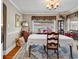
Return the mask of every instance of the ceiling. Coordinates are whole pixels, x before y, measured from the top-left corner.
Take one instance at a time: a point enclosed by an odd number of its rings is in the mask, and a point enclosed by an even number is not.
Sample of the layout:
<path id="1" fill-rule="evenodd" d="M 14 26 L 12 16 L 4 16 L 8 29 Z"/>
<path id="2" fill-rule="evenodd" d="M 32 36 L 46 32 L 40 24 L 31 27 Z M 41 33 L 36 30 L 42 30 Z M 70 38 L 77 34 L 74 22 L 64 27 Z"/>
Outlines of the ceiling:
<path id="1" fill-rule="evenodd" d="M 78 8 L 78 0 L 60 0 L 60 4 L 58 8 L 56 9 L 54 9 L 50 10 L 46 8 L 46 2 L 48 1 L 44 0 L 10 0 L 23 14 L 39 14 L 37 13 L 44 14 L 57 14 L 65 12 L 67 13 L 68 12 L 69 14 L 69 11 L 74 11 L 78 9 L 77 6 Z"/>

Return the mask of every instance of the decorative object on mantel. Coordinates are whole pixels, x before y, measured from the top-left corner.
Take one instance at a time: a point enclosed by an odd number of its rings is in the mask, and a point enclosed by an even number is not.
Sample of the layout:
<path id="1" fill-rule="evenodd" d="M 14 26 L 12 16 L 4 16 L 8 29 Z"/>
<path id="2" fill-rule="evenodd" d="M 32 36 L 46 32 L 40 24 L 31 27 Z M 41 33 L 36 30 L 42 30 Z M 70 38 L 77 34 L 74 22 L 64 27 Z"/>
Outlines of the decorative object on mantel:
<path id="1" fill-rule="evenodd" d="M 62 15 L 59 15 L 60 18 L 64 19 L 66 18 Z"/>
<path id="2" fill-rule="evenodd" d="M 50 11 L 52 8 L 55 9 L 59 6 L 60 2 L 59 0 L 47 0 L 47 4 L 46 6 Z"/>
<path id="3" fill-rule="evenodd" d="M 16 14 L 15 15 L 15 27 L 19 27 L 20 25 L 20 15 Z"/>
<path id="4" fill-rule="evenodd" d="M 27 28 L 28 24 L 26 21 L 25 22 L 24 20 L 21 24 L 22 26 L 26 26 Z"/>
<path id="5" fill-rule="evenodd" d="M 60 14 L 56 16 L 56 20 L 65 20 L 66 18 L 66 16 L 62 14 Z"/>
<path id="6" fill-rule="evenodd" d="M 27 21 L 22 21 L 21 24 L 22 28 L 20 29 L 23 31 L 28 31 L 28 25 Z"/>

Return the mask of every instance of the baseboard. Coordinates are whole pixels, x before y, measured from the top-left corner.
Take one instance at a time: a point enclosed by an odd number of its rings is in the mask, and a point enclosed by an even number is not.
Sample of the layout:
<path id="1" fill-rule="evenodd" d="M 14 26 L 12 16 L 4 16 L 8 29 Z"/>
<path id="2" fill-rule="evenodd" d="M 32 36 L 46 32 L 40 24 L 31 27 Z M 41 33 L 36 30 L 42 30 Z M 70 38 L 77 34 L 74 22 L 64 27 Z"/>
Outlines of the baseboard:
<path id="1" fill-rule="evenodd" d="M 3 55 L 7 55 L 16 45 L 14 43 L 14 45 L 7 49 L 5 50 L 7 51 L 3 51 Z"/>

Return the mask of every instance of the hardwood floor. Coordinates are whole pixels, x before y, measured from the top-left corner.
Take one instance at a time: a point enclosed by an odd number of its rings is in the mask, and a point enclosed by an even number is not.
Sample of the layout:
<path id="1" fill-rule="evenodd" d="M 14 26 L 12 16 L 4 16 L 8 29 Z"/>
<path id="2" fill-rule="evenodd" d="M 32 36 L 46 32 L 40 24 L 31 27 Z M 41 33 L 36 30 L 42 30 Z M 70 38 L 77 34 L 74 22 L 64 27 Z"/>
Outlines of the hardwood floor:
<path id="1" fill-rule="evenodd" d="M 20 48 L 21 47 L 15 47 L 11 52 L 6 55 L 3 56 L 3 59 L 12 59 L 13 57 L 17 52 Z"/>
<path id="2" fill-rule="evenodd" d="M 57 59 L 57 57 L 53 57 L 50 59 Z M 23 59 L 32 59 L 28 57 L 26 58 Z M 60 57 L 59 59 L 65 59 L 61 57 Z"/>
<path id="3" fill-rule="evenodd" d="M 17 52 L 20 48 L 21 47 L 15 47 L 11 52 L 6 55 L 3 56 L 3 59 L 12 59 L 13 57 Z M 52 57 L 49 59 L 58 59 L 56 57 Z M 30 59 L 32 58 L 26 57 L 23 58 L 26 59 Z M 65 59 L 63 57 L 59 57 L 59 59 Z M 79 41 L 75 40 L 76 44 L 78 44 L 78 42 Z M 27 56 L 26 54 L 25 56 Z"/>

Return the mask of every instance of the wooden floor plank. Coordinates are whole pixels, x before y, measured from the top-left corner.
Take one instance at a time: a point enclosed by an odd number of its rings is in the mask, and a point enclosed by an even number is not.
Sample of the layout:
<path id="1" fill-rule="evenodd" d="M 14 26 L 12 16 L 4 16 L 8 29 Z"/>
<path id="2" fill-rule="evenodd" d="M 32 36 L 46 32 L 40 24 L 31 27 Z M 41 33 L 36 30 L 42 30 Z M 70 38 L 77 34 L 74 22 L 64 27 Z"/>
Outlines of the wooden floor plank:
<path id="1" fill-rule="evenodd" d="M 17 52 L 17 51 L 21 48 L 16 46 L 15 48 L 6 55 L 3 56 L 3 59 L 12 59 L 13 57 Z"/>

